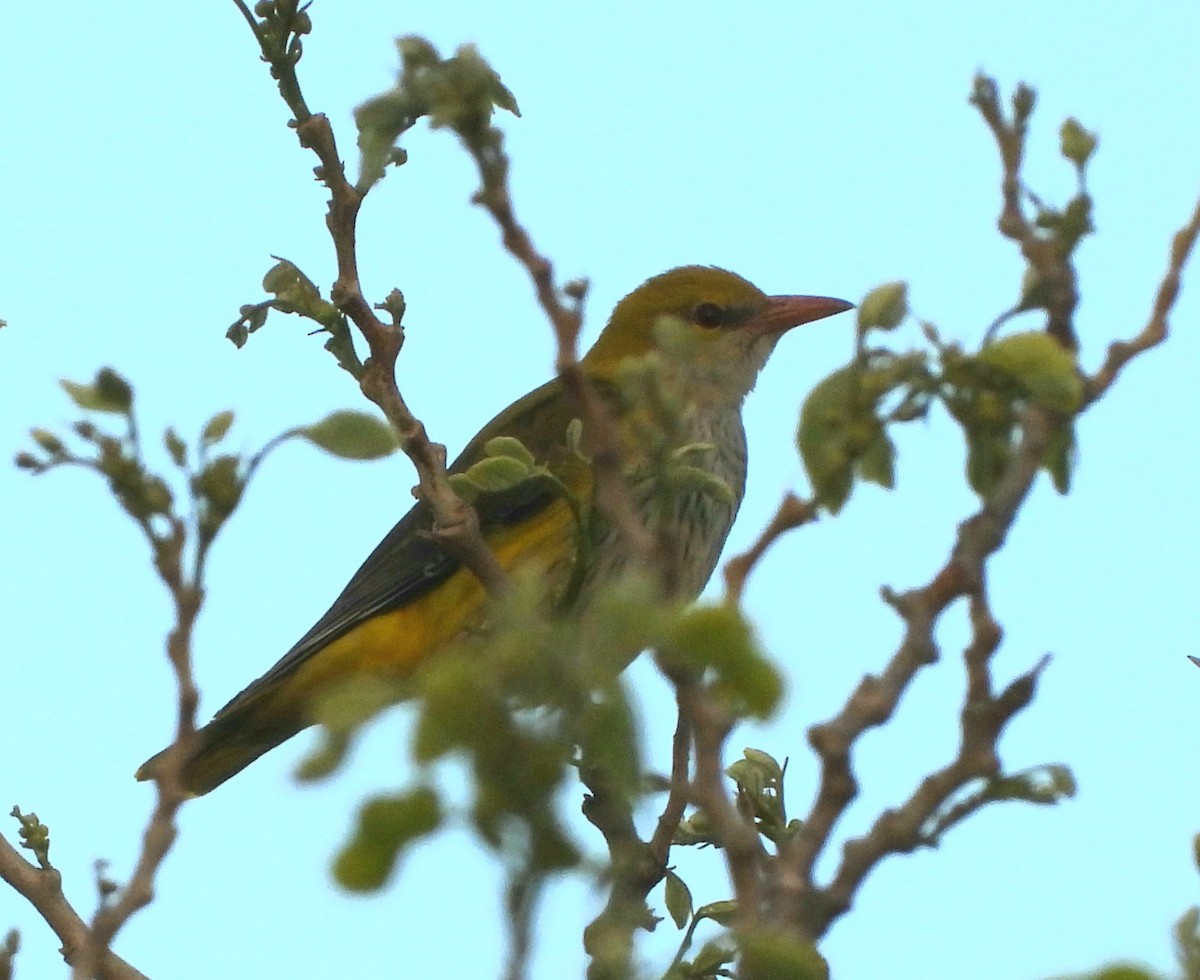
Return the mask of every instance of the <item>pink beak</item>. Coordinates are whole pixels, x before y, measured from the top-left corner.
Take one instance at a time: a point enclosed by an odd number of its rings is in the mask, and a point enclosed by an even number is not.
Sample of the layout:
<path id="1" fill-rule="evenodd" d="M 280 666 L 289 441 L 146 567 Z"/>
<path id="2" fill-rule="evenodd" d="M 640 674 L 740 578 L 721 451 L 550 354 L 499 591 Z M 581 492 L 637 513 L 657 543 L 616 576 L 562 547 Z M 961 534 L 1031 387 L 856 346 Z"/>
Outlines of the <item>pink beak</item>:
<path id="1" fill-rule="evenodd" d="M 745 326 L 756 335 L 780 334 L 796 326 L 825 318 L 852 309 L 854 304 L 835 298 L 816 296 L 785 296 L 769 296 L 767 306 Z"/>

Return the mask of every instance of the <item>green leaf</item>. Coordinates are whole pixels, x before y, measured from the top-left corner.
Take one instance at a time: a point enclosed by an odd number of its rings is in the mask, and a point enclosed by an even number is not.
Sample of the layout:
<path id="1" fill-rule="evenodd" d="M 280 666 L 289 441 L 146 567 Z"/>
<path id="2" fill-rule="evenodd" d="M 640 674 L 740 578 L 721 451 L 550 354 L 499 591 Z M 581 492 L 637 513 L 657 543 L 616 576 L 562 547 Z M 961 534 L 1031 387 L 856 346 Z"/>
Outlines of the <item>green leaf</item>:
<path id="1" fill-rule="evenodd" d="M 602 769 L 613 788 L 628 797 L 636 796 L 642 784 L 642 771 L 638 729 L 629 700 L 619 679 L 614 679 L 602 687 L 591 691 L 577 724 L 576 739 L 579 745 L 581 756 L 587 764 Z"/>
<path id="2" fill-rule="evenodd" d="M 893 489 L 895 481 L 895 447 L 892 441 L 881 428 L 875 437 L 870 441 L 858 460 L 858 472 L 863 480 L 875 483 L 887 489 Z"/>
<path id="3" fill-rule="evenodd" d="M 967 429 L 967 477 L 971 488 L 983 499 L 989 498 L 1003 475 L 1006 471 L 1012 454 L 1012 444 L 1007 434 L 1000 435 L 982 430 Z"/>
<path id="4" fill-rule="evenodd" d="M 264 275 L 263 289 L 275 295 L 275 307 L 282 312 L 298 314 L 322 324 L 338 320 L 340 316 L 336 308 L 322 297 L 316 285 L 291 261 L 277 257 L 277 263 Z"/>
<path id="5" fill-rule="evenodd" d="M 741 957 L 738 974 L 740 980 L 829 980 L 828 964 L 813 945 L 781 930 L 761 928 L 745 934 L 740 938 Z"/>
<path id="6" fill-rule="evenodd" d="M 85 410 L 124 414 L 128 414 L 132 408 L 133 392 L 127 381 L 110 368 L 102 368 L 90 386 L 60 379 L 60 385 L 78 407 Z"/>
<path id="7" fill-rule="evenodd" d="M 344 410 L 333 412 L 317 423 L 298 429 L 296 433 L 323 450 L 339 458 L 357 460 L 373 460 L 391 455 L 398 447 L 398 442 L 393 428 L 375 415 L 355 411 Z"/>
<path id="8" fill-rule="evenodd" d="M 689 889 L 685 882 L 673 871 L 668 871 L 665 876 L 665 893 L 664 898 L 666 907 L 677 928 L 683 929 L 691 916 L 693 908 L 693 900 Z"/>
<path id="9" fill-rule="evenodd" d="M 388 880 L 404 848 L 437 829 L 443 819 L 439 797 L 429 787 L 420 787 L 410 792 L 373 798 L 360 807 L 356 829 L 350 841 L 337 856 L 333 869 L 335 879 L 346 889 L 356 892 L 367 892 L 379 890 Z"/>
<path id="10" fill-rule="evenodd" d="M 473 465 L 461 476 L 480 492 L 495 492 L 507 490 L 536 474 L 533 468 L 528 464 L 509 456 L 497 456 L 485 459 Z"/>
<path id="11" fill-rule="evenodd" d="M 1075 442 L 1073 425 L 1063 425 L 1052 434 L 1045 450 L 1043 465 L 1051 477 L 1054 486 L 1057 492 L 1064 495 L 1070 491 L 1071 473 L 1075 459 Z"/>
<path id="12" fill-rule="evenodd" d="M 716 922 L 720 925 L 728 928 L 733 925 L 737 914 L 737 902 L 733 900 L 723 900 L 707 904 L 696 910 L 695 915 L 696 920 L 708 919 Z"/>
<path id="13" fill-rule="evenodd" d="M 201 442 L 203 446 L 210 446 L 222 440 L 228 432 L 235 418 L 234 411 L 227 410 L 216 414 L 205 425 L 201 434 Z"/>
<path id="14" fill-rule="evenodd" d="M 298 781 L 313 781 L 327 777 L 340 767 L 358 730 L 385 709 L 401 700 L 403 692 L 399 684 L 373 676 L 349 678 L 314 697 L 309 706 L 310 719 L 320 726 L 321 739 L 308 755 L 302 759 L 296 771 Z"/>
<path id="15" fill-rule="evenodd" d="M 396 140 L 419 119 L 423 111 L 406 92 L 394 89 L 370 99 L 355 109 L 354 116 L 358 132 L 358 145 L 360 152 L 360 187 L 368 187 L 383 178 L 387 166 L 393 162 L 393 150 Z"/>
<path id="16" fill-rule="evenodd" d="M 687 974 L 688 978 L 706 978 L 720 976 L 717 972 L 735 960 L 737 956 L 736 950 L 718 941 L 714 940 L 706 943 L 695 957 Z"/>
<path id="17" fill-rule="evenodd" d="M 506 436 L 500 436 L 490 440 L 485 444 L 484 449 L 486 456 L 496 458 L 506 457 L 520 461 L 531 469 L 535 464 L 535 458 L 526 446 L 517 438 Z"/>
<path id="18" fill-rule="evenodd" d="M 860 303 L 857 310 L 857 330 L 862 334 L 872 329 L 891 330 L 900 324 L 908 314 L 907 293 L 907 285 L 903 280 L 880 285 L 869 292 Z"/>
<path id="19" fill-rule="evenodd" d="M 672 626 L 663 650 L 670 658 L 691 666 L 712 669 L 721 688 L 739 701 L 750 714 L 762 718 L 769 716 L 777 706 L 783 694 L 783 681 L 777 670 L 760 652 L 750 626 L 738 609 L 728 604 L 696 605 L 683 613 Z"/>
<path id="20" fill-rule="evenodd" d="M 797 434 L 797 446 L 815 493 L 816 499 L 832 513 L 837 513 L 845 503 L 853 486 L 853 459 L 847 445 L 846 431 L 853 417 L 852 400 L 855 390 L 854 367 L 847 367 L 835 371 L 812 389 L 802 406 Z"/>
<path id="21" fill-rule="evenodd" d="M 743 750 L 743 755 L 746 760 L 759 768 L 767 775 L 769 779 L 777 782 L 783 778 L 783 769 L 779 762 L 771 755 L 758 749 L 748 747 Z"/>
<path id="22" fill-rule="evenodd" d="M 985 346 L 975 357 L 976 362 L 999 371 L 1015 382 L 1037 403 L 1052 410 L 1071 415 L 1082 406 L 1083 384 L 1073 355 L 1047 334 L 1039 331 L 1030 331 L 1010 335 Z"/>

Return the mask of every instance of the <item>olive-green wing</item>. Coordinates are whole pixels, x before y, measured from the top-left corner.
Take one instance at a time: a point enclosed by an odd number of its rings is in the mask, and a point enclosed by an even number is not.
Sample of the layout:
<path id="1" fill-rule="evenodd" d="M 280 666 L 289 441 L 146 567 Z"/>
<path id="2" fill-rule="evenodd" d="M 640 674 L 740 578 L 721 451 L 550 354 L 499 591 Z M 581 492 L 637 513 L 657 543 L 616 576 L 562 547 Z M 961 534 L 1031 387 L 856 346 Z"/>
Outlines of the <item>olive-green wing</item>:
<path id="1" fill-rule="evenodd" d="M 219 719 L 300 666 L 321 649 L 369 619 L 411 603 L 450 578 L 460 564 L 424 533 L 432 527 L 431 510 L 420 501 L 398 522 L 363 563 L 326 613 L 278 662 L 219 711 L 213 720 Z M 566 455 L 565 430 L 576 413 L 557 378 L 519 399 L 488 423 L 450 466 L 449 473 L 461 473 L 483 457 L 485 443 L 500 435 L 519 437 L 539 461 L 548 461 L 553 466 Z M 556 494 L 535 480 L 502 492 L 485 494 L 475 503 L 484 533 L 520 523 L 554 502 Z"/>

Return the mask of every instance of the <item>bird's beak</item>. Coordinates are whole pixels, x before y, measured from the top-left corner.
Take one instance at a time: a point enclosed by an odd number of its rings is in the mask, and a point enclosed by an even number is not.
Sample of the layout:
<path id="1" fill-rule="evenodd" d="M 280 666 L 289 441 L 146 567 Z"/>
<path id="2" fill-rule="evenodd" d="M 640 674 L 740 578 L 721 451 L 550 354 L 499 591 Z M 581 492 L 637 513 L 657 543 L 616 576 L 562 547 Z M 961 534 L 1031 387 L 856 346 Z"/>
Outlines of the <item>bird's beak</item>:
<path id="1" fill-rule="evenodd" d="M 767 306 L 745 326 L 756 335 L 770 335 L 777 336 L 796 326 L 828 317 L 852 309 L 854 305 L 841 299 L 816 296 L 773 296 L 768 298 Z"/>

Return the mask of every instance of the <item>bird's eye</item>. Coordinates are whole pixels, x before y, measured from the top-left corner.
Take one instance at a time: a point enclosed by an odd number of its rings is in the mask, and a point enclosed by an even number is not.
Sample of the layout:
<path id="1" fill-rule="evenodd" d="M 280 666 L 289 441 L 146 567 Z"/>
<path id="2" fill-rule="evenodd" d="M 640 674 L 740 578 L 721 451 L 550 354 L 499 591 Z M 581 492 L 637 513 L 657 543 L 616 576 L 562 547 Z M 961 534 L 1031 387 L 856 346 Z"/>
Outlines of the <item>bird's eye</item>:
<path id="1" fill-rule="evenodd" d="M 701 302 L 694 309 L 692 313 L 692 319 L 698 325 L 705 328 L 717 328 L 724 322 L 725 312 L 721 306 L 711 302 Z"/>

